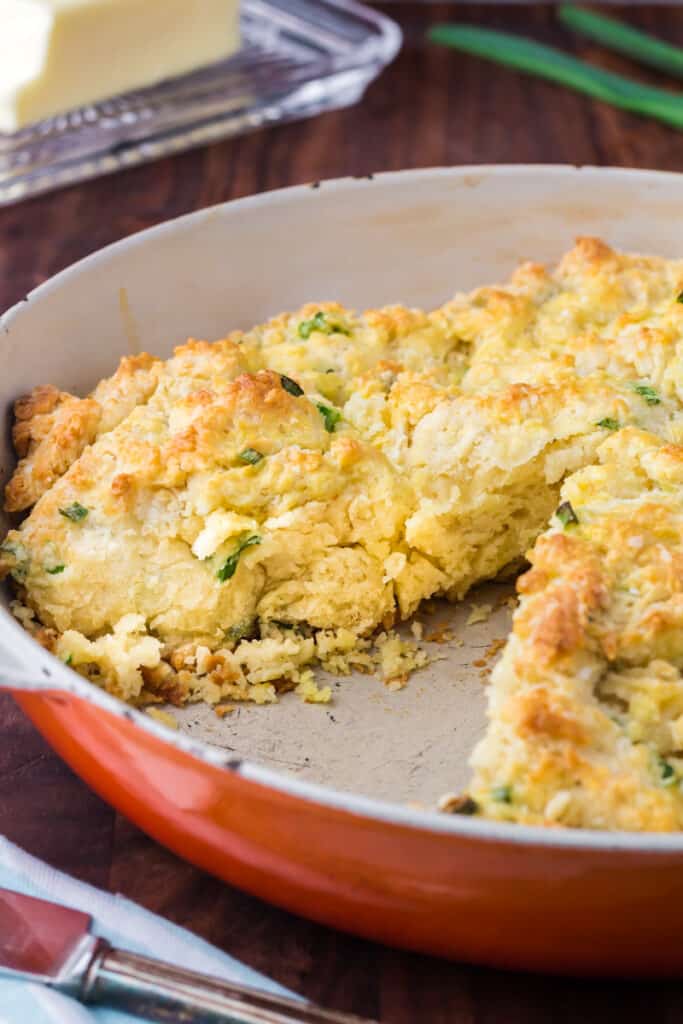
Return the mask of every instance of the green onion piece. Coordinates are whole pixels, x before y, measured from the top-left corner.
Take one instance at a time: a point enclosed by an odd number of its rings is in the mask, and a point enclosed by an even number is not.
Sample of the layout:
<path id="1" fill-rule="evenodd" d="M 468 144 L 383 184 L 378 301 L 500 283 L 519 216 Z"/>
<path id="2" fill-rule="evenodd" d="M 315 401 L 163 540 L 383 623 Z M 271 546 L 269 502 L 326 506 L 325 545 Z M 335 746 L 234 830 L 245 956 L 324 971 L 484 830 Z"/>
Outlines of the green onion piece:
<path id="1" fill-rule="evenodd" d="M 229 627 L 225 632 L 225 638 L 232 642 L 236 642 L 243 638 L 251 635 L 254 630 L 254 620 L 247 620 Z"/>
<path id="2" fill-rule="evenodd" d="M 491 797 L 494 801 L 502 803 L 512 803 L 512 787 L 509 785 L 499 785 L 491 788 Z"/>
<path id="3" fill-rule="evenodd" d="M 238 458 L 246 464 L 255 465 L 265 458 L 262 453 L 253 448 L 247 448 L 238 454 Z"/>
<path id="4" fill-rule="evenodd" d="M 565 528 L 570 525 L 575 525 L 579 523 L 578 517 L 569 501 L 564 501 L 557 509 L 555 515 L 560 522 Z"/>
<path id="5" fill-rule="evenodd" d="M 52 568 L 44 570 L 51 575 L 56 575 L 62 573 L 65 569 L 65 565 L 61 564 Z"/>
<path id="6" fill-rule="evenodd" d="M 652 406 L 660 404 L 661 400 L 655 388 L 649 385 L 639 383 L 632 385 L 634 392 L 643 398 L 647 404 Z"/>
<path id="7" fill-rule="evenodd" d="M 283 389 L 295 397 L 299 397 L 305 393 L 298 383 L 285 375 L 281 375 L 280 378 Z"/>
<path id="8" fill-rule="evenodd" d="M 9 541 L 5 541 L 0 547 L 0 552 L 9 556 L 14 560 L 15 564 L 10 570 L 15 579 L 19 581 L 26 579 L 28 571 L 28 555 L 23 545 Z"/>
<path id="9" fill-rule="evenodd" d="M 668 786 L 674 785 L 676 781 L 676 773 L 674 767 L 661 756 L 658 760 L 661 781 L 663 785 Z"/>
<path id="10" fill-rule="evenodd" d="M 683 130 L 683 98 L 665 90 L 633 81 L 628 78 L 587 64 L 556 49 L 520 36 L 466 25 L 440 24 L 429 29 L 427 36 L 433 42 L 447 46 L 552 80 L 626 110 L 655 118 Z"/>
<path id="11" fill-rule="evenodd" d="M 234 576 L 237 568 L 240 557 L 244 550 L 252 546 L 259 545 L 262 539 L 259 536 L 253 535 L 239 543 L 237 548 L 226 560 L 223 565 L 218 571 L 216 575 L 220 582 L 225 582 Z"/>
<path id="12" fill-rule="evenodd" d="M 70 652 L 64 660 L 64 664 L 68 666 L 72 665 L 73 660 L 73 656 Z"/>
<path id="13" fill-rule="evenodd" d="M 561 7 L 559 11 L 559 19 L 566 25 L 587 37 L 603 44 L 611 50 L 633 58 L 642 64 L 662 70 L 683 79 L 683 49 L 640 31 L 620 21 L 569 4 Z"/>
<path id="14" fill-rule="evenodd" d="M 682 291 L 680 292 L 679 292 L 676 298 L 676 302 L 679 303 L 683 304 L 683 291 Z"/>
<path id="15" fill-rule="evenodd" d="M 89 515 L 89 510 L 76 501 L 69 506 L 68 507 L 59 509 L 59 514 L 68 519 L 74 522 L 79 522 L 85 519 Z"/>
<path id="16" fill-rule="evenodd" d="M 313 318 L 301 322 L 298 327 L 298 334 L 302 339 L 307 340 L 314 331 L 329 335 L 336 333 L 343 334 L 349 336 L 351 332 L 341 324 L 330 321 L 324 312 L 318 311 Z"/>
<path id="17" fill-rule="evenodd" d="M 597 422 L 596 426 L 612 431 L 616 431 L 620 428 L 620 424 L 617 420 L 610 417 L 606 417 Z"/>
<path id="18" fill-rule="evenodd" d="M 341 414 L 338 410 L 328 407 L 321 403 L 316 403 L 316 407 L 324 419 L 326 432 L 334 433 L 337 423 L 342 419 Z"/>

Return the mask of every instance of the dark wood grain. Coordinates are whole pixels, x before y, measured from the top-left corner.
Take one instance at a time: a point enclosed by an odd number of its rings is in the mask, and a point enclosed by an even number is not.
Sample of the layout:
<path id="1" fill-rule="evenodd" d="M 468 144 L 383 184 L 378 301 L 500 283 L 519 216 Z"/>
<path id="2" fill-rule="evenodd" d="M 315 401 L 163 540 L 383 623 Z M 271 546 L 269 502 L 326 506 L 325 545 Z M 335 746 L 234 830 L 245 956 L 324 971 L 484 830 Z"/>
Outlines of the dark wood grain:
<path id="1" fill-rule="evenodd" d="M 0 211 L 0 306 L 5 308 L 59 269 L 112 241 L 176 215 L 250 193 L 321 178 L 419 166 L 499 162 L 609 164 L 683 171 L 683 135 L 656 123 L 618 112 L 547 83 L 422 43 L 425 26 L 453 18 L 525 32 L 608 67 L 663 84 L 658 74 L 644 72 L 559 28 L 548 7 L 429 6 L 386 6 L 401 23 L 407 39 L 401 56 L 371 88 L 361 105 L 302 123 L 273 128 Z M 680 985 L 573 981 L 507 974 L 396 952 L 327 930 L 268 906 L 201 873 L 158 846 L 101 802 L 54 756 L 8 697 L 0 695 L 0 830 L 29 851 L 82 879 L 122 892 L 312 998 L 339 1009 L 374 1016 L 387 1024 L 505 1024 L 583 1021 L 598 1024 L 681 1020 Z M 683 45 L 683 8 L 609 8 L 638 25 Z"/>

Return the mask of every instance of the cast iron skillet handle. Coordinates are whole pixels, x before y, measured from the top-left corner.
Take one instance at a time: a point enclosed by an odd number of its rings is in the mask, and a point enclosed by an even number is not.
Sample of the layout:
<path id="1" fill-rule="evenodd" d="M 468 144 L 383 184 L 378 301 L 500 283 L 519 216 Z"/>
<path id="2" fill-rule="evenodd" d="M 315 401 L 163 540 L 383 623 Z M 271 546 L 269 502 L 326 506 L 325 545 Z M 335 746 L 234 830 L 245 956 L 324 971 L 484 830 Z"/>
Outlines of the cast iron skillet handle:
<path id="1" fill-rule="evenodd" d="M 189 971 L 139 955 L 114 949 L 101 942 L 89 968 L 81 994 L 83 1002 L 105 1004 L 162 1024 L 292 1024 L 373 1024 L 373 1022 L 317 1008 L 312 1004 L 258 991 Z"/>

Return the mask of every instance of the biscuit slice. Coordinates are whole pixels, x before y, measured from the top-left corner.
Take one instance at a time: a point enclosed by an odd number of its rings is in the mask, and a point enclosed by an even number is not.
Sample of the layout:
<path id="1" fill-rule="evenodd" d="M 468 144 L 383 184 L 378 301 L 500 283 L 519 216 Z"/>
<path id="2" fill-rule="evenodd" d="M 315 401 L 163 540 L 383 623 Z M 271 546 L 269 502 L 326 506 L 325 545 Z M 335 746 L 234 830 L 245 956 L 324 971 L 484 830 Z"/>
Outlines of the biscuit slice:
<path id="1" fill-rule="evenodd" d="M 473 754 L 472 796 L 487 817 L 533 824 L 560 824 L 585 828 L 666 831 L 683 826 L 683 447 L 662 444 L 658 438 L 632 427 L 617 432 L 599 449 L 599 462 L 570 476 L 562 487 L 561 502 L 548 530 L 539 538 L 529 556 L 532 568 L 518 580 L 520 600 L 506 648 L 491 677 L 487 733 Z"/>

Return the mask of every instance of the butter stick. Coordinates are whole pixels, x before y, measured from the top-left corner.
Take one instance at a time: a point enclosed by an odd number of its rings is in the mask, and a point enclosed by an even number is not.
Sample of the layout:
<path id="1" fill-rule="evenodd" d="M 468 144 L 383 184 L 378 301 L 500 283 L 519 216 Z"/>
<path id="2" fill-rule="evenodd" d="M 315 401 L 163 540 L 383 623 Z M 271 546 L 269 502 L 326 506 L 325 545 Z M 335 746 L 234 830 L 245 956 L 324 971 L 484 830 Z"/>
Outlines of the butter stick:
<path id="1" fill-rule="evenodd" d="M 239 0 L 0 0 L 0 132 L 10 133 L 36 121 L 172 77 L 228 57 L 239 47 Z"/>

